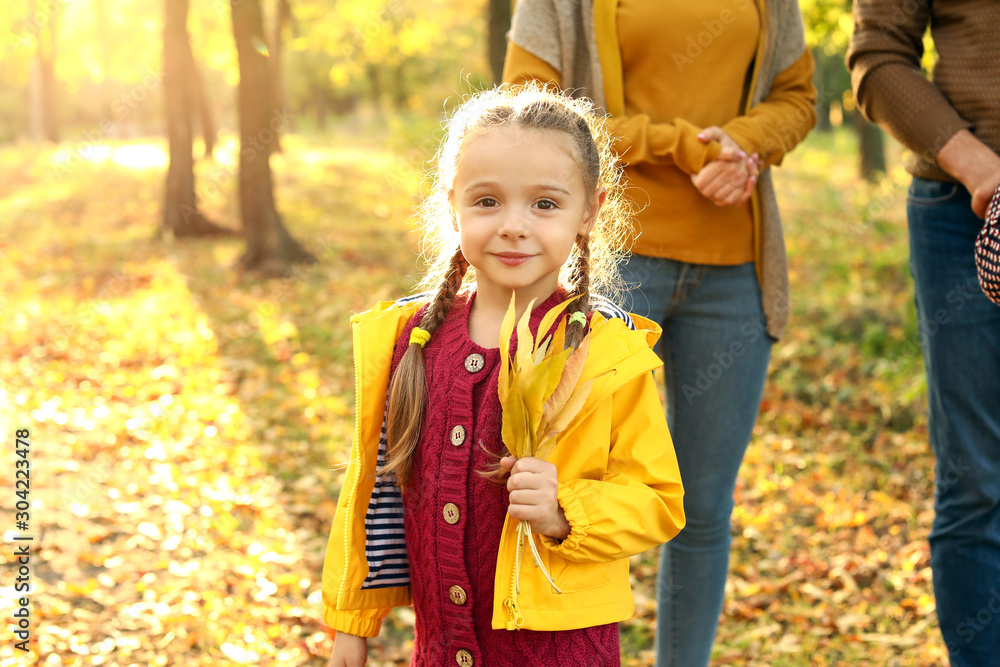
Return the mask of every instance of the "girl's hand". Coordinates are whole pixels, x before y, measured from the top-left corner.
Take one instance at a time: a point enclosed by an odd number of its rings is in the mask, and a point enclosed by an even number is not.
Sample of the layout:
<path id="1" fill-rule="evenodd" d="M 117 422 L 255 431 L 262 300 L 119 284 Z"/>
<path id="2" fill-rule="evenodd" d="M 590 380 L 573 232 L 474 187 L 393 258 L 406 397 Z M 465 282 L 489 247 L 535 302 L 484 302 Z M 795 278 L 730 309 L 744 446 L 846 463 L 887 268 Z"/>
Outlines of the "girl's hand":
<path id="1" fill-rule="evenodd" d="M 703 168 L 700 172 L 692 177 L 692 182 L 704 196 L 719 206 L 728 205 L 736 206 L 745 203 L 751 196 L 759 174 L 759 159 L 756 154 L 748 156 L 731 137 L 720 128 L 714 126 L 706 129 L 698 135 L 698 139 L 704 143 L 717 140 L 722 146 L 722 151 L 717 159 Z"/>
<path id="2" fill-rule="evenodd" d="M 559 540 L 565 539 L 570 534 L 570 528 L 563 511 L 557 500 L 558 482 L 557 467 L 553 464 L 534 457 L 516 458 L 512 456 L 501 458 L 501 466 L 511 473 L 507 483 L 510 504 L 507 513 L 513 518 L 528 521 L 535 533 Z"/>
<path id="3" fill-rule="evenodd" d="M 328 667 L 365 667 L 367 660 L 367 639 L 342 632 L 337 632 L 334 641 L 334 646 L 332 654 L 328 663 Z"/>

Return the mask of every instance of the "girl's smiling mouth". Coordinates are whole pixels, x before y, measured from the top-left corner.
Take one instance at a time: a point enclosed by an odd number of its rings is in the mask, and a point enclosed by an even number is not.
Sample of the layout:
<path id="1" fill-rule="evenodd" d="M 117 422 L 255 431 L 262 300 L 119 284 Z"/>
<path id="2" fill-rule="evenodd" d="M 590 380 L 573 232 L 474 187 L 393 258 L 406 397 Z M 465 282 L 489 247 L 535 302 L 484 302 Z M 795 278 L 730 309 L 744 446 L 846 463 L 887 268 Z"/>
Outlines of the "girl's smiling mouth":
<path id="1" fill-rule="evenodd" d="M 512 252 L 504 252 L 500 253 L 492 253 L 500 262 L 510 266 L 515 266 L 523 263 L 532 258 L 534 255 Z"/>

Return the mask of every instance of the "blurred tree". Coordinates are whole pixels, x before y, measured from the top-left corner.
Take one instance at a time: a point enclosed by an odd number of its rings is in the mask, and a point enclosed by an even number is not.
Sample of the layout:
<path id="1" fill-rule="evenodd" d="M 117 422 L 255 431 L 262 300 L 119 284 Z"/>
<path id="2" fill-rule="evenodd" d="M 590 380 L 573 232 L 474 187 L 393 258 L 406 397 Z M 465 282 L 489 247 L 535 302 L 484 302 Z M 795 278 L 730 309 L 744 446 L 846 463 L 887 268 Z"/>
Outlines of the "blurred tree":
<path id="1" fill-rule="evenodd" d="M 31 0 L 29 7 L 29 25 L 34 28 L 34 37 L 36 48 L 36 58 L 31 71 L 29 88 L 31 135 L 35 141 L 43 139 L 53 142 L 59 142 L 58 106 L 57 101 L 57 81 L 55 72 L 57 23 L 58 13 L 54 6 L 50 4 L 40 9 L 36 0 Z"/>
<path id="2" fill-rule="evenodd" d="M 195 101 L 195 106 L 199 115 L 204 144 L 204 158 L 212 158 L 216 141 L 216 131 L 214 119 L 214 114 L 210 98 L 207 94 L 203 76 L 192 54 L 190 62 L 190 69 L 189 73 Z"/>
<path id="3" fill-rule="evenodd" d="M 503 64 L 506 52 L 506 35 L 511 26 L 511 0 L 488 0 L 488 55 L 494 82 L 499 83 L 502 79 Z"/>
<path id="4" fill-rule="evenodd" d="M 163 39 L 164 102 L 169 151 L 169 164 L 166 176 L 165 198 L 160 234 L 168 233 L 178 237 L 232 234 L 232 231 L 218 226 L 206 219 L 197 208 L 192 152 L 193 136 L 192 118 L 195 106 L 204 107 L 204 94 L 199 91 L 201 86 L 196 70 L 187 29 L 189 0 L 165 0 Z M 210 134 L 206 131 L 206 152 L 211 145 Z"/>
<path id="5" fill-rule="evenodd" d="M 855 108 L 851 94 L 850 80 L 845 63 L 847 47 L 853 29 L 852 0 L 799 0 L 806 29 L 806 39 L 817 61 L 815 80 L 818 91 L 817 113 L 818 127 L 821 131 L 830 127 L 830 115 L 832 103 L 843 100 L 844 118 L 854 126 L 858 138 L 860 159 L 859 174 L 868 181 L 876 181 L 886 170 L 884 143 L 884 136 L 879 126 L 869 123 Z"/>
<path id="6" fill-rule="evenodd" d="M 282 70 L 283 50 L 283 32 L 286 25 L 295 30 L 294 17 L 288 0 L 276 0 L 277 6 L 271 42 L 271 65 L 273 80 L 274 107 L 287 110 L 288 106 L 287 94 Z M 282 129 L 278 128 L 274 132 L 270 149 L 272 153 L 282 151 L 280 139 Z"/>
<path id="7" fill-rule="evenodd" d="M 276 209 L 269 158 L 274 131 L 287 125 L 288 114 L 273 105 L 273 74 L 266 60 L 267 48 L 262 38 L 264 31 L 260 0 L 230 0 L 234 38 L 237 50 L 240 78 L 237 97 L 240 137 L 239 166 L 239 188 L 240 210 L 247 247 L 239 262 L 244 269 L 256 271 L 268 276 L 286 276 L 294 263 L 317 261 L 287 231 Z"/>
<path id="8" fill-rule="evenodd" d="M 860 158 L 859 171 L 861 177 L 870 182 L 877 182 L 886 172 L 886 163 L 884 143 L 884 136 L 880 127 L 864 118 L 859 109 L 855 107 L 852 112 L 852 116 L 859 143 L 859 154 Z"/>
<path id="9" fill-rule="evenodd" d="M 492 84 L 488 43 L 488 0 L 426 0 L 418 4 L 395 0 L 262 0 L 267 30 L 260 36 L 278 76 L 273 88 L 281 93 L 275 105 L 294 114 L 295 130 L 306 131 L 332 117 L 358 113 L 365 121 L 376 108 L 387 112 L 384 125 L 392 135 L 411 131 L 410 116 L 437 116 L 446 100 Z M 61 140 L 79 144 L 165 133 L 161 46 L 164 0 L 5 0 L 0 3 L 0 141 L 11 141 L 35 128 L 39 141 L 56 129 Z M 236 95 L 228 93 L 239 81 L 237 57 L 233 44 L 229 1 L 190 2 L 187 27 L 190 46 L 199 67 L 185 76 L 193 101 L 195 144 L 201 121 L 210 155 L 216 127 L 223 133 L 236 125 Z M 494 48 L 502 46 L 504 27 L 494 27 Z M 290 17 L 276 34 L 279 14 Z M 58 125 L 55 113 L 45 114 L 58 101 Z"/>

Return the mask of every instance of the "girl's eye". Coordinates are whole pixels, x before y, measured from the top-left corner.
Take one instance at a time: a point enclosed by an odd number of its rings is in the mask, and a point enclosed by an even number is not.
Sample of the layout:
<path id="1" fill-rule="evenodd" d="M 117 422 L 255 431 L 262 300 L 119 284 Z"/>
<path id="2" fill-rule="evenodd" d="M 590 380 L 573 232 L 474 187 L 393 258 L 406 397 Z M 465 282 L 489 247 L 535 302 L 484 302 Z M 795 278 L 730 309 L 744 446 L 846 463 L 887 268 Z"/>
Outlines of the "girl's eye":
<path id="1" fill-rule="evenodd" d="M 544 210 L 550 210 L 558 207 L 557 206 L 556 203 L 551 200 L 544 199 L 539 201 L 536 205 L 540 208 Z"/>
<path id="2" fill-rule="evenodd" d="M 494 198 L 488 197 L 484 197 L 476 202 L 476 206 L 489 207 L 494 207 L 498 205 L 498 202 Z"/>

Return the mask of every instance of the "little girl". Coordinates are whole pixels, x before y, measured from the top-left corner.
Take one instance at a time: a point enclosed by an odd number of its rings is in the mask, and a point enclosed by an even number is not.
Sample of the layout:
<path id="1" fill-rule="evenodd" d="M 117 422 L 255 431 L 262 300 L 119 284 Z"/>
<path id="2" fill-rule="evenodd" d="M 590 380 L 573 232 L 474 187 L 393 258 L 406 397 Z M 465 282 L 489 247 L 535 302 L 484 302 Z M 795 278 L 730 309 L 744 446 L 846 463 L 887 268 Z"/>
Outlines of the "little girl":
<path id="1" fill-rule="evenodd" d="M 676 460 L 651 371 L 661 363 L 651 349 L 661 331 L 653 322 L 622 312 L 591 291 L 610 287 L 615 265 L 614 249 L 628 220 L 619 173 L 602 125 L 587 104 L 532 87 L 495 89 L 475 96 L 455 111 L 439 153 L 435 185 L 420 213 L 432 265 L 423 283 L 432 291 L 392 303 L 382 303 L 352 319 L 356 377 L 356 427 L 352 453 L 329 542 L 323 574 L 324 622 L 337 632 L 330 665 L 352 667 L 366 664 L 366 638 L 378 635 L 383 618 L 393 606 L 413 604 L 417 621 L 412 666 L 619 666 L 618 623 L 634 613 L 627 558 L 670 539 L 683 527 L 682 490 Z M 510 457 L 502 441 L 498 392 L 500 327 L 513 295 L 518 319 L 533 299 L 530 327 L 535 333 L 546 311 L 576 295 L 567 312 L 566 347 L 590 338 L 581 382 L 596 377 L 583 408 L 561 433 L 549 460 Z M 529 521 L 543 562 L 561 592 L 555 591 L 530 556 L 516 569 L 517 525 Z M 499 459 L 505 484 L 488 477 Z"/>

